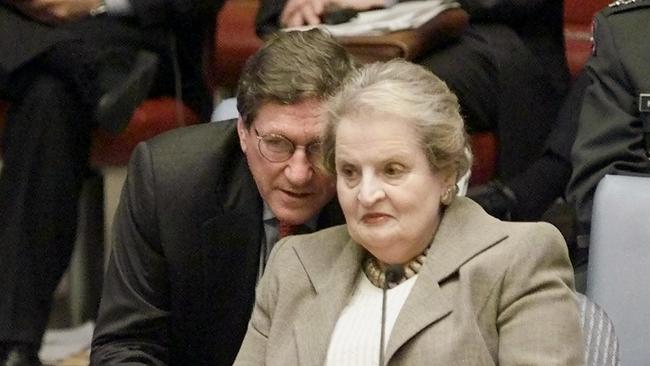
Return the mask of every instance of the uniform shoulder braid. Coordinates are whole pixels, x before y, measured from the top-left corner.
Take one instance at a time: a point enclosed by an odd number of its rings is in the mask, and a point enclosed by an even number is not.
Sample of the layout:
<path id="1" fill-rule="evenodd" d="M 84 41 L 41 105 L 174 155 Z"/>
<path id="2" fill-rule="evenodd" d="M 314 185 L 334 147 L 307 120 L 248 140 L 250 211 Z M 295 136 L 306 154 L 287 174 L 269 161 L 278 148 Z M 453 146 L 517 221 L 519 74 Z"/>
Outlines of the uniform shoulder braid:
<path id="1" fill-rule="evenodd" d="M 613 14 L 634 9 L 646 7 L 650 7 L 650 0 L 615 0 L 606 7 L 603 11 L 605 15 Z"/>

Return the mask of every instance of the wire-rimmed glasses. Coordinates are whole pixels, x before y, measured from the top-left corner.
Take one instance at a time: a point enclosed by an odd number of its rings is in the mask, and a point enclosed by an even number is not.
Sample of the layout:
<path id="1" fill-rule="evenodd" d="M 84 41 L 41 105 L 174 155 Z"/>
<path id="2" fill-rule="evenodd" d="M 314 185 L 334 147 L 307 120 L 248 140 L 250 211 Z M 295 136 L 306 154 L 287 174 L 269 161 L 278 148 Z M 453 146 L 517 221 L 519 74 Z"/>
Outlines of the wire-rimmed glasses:
<path id="1" fill-rule="evenodd" d="M 258 142 L 258 148 L 261 155 L 270 162 L 284 162 L 290 159 L 293 155 L 296 149 L 301 148 L 305 149 L 307 157 L 312 164 L 317 163 L 321 155 L 321 141 L 316 141 L 306 145 L 297 145 L 287 138 L 281 135 L 272 133 L 262 135 L 254 128 Z"/>

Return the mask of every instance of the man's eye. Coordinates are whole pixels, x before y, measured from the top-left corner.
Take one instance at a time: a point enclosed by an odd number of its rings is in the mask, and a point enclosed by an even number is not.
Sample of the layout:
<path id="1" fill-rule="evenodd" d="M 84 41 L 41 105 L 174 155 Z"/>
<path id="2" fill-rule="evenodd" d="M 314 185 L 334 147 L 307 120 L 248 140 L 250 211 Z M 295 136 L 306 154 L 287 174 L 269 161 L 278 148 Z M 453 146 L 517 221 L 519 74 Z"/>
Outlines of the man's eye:
<path id="1" fill-rule="evenodd" d="M 276 137 L 269 137 L 264 140 L 264 142 L 270 149 L 277 150 L 285 150 L 290 149 L 291 144 L 285 139 Z"/>

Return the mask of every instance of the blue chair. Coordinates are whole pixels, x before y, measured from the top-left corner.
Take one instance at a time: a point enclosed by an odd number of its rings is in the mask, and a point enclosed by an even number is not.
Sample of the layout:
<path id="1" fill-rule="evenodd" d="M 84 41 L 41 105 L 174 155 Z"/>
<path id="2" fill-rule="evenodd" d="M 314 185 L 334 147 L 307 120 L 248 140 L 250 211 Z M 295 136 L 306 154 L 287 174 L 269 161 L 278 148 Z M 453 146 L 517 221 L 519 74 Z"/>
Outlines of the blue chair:
<path id="1" fill-rule="evenodd" d="M 587 271 L 587 297 L 605 308 L 615 327 L 620 344 L 620 359 L 625 366 L 650 365 L 650 176 L 638 176 L 606 175 L 599 184 L 595 194 L 593 209 L 589 259 Z"/>

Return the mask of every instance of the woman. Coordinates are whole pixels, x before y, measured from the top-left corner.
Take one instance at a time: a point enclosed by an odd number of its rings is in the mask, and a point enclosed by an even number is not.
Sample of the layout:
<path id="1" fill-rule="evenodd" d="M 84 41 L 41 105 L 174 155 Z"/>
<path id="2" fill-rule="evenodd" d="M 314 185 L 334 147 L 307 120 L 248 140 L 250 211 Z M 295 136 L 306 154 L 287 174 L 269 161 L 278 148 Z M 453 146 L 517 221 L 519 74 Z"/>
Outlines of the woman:
<path id="1" fill-rule="evenodd" d="M 475 202 L 456 196 L 456 179 L 468 169 L 467 143 L 457 100 L 442 81 L 421 67 L 400 60 L 369 65 L 359 71 L 328 104 L 323 142 L 324 167 L 337 176 L 337 193 L 347 224 L 305 236 L 292 237 L 277 244 L 258 288 L 257 299 L 249 328 L 235 365 L 375 365 L 382 359 L 388 365 L 582 365 L 582 344 L 578 310 L 574 300 L 572 271 L 564 242 L 558 231 L 546 223 L 504 223 L 486 214 Z M 395 277 L 396 283 L 385 284 L 386 272 Z M 390 287 L 383 304 L 385 287 Z"/>

